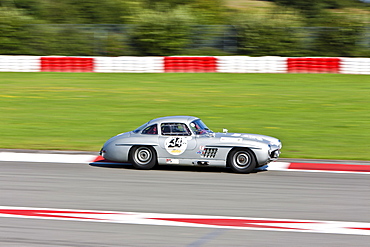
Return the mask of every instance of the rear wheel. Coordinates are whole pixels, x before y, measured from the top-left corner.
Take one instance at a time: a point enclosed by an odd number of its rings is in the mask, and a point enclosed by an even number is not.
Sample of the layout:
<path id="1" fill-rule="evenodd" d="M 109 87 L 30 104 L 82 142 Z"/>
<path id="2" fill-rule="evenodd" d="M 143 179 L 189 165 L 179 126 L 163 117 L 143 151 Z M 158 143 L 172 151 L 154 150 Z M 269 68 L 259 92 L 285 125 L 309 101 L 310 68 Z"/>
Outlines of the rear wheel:
<path id="1" fill-rule="evenodd" d="M 135 146 L 137 147 L 133 147 L 130 153 L 130 161 L 135 168 L 138 169 L 144 170 L 148 170 L 152 168 L 156 165 L 157 160 L 157 156 L 155 151 L 153 147 L 147 146 Z"/>
<path id="2" fill-rule="evenodd" d="M 239 173 L 249 173 L 253 171 L 255 169 L 256 165 L 256 159 L 254 155 L 251 150 L 245 149 L 235 149 L 230 152 L 228 158 L 228 164 L 233 171 Z"/>

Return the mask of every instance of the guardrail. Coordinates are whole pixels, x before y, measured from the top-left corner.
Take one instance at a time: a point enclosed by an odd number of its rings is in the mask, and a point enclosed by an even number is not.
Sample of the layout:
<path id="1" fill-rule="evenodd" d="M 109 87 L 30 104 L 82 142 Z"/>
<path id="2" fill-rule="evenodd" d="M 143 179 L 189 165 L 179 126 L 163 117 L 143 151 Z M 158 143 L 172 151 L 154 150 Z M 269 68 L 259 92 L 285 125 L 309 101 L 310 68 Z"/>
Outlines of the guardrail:
<path id="1" fill-rule="evenodd" d="M 259 57 L 237 56 L 182 56 L 160 57 L 75 57 L 53 56 L 0 56 L 0 72 L 87 72 L 110 73 L 205 73 L 209 72 L 232 73 L 330 73 L 353 74 L 370 74 L 370 58 L 346 58 L 324 57 L 301 57 L 297 58 L 285 57 Z"/>

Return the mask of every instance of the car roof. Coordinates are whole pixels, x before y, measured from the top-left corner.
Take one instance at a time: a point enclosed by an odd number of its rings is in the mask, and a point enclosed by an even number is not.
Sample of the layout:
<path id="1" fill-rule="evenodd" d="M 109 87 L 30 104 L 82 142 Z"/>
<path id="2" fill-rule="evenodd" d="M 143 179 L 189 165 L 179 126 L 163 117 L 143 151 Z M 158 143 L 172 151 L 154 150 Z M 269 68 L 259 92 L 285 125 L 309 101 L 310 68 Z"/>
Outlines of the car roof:
<path id="1" fill-rule="evenodd" d="M 174 123 L 178 122 L 183 123 L 189 123 L 195 120 L 199 119 L 199 118 L 192 116 L 165 116 L 167 117 L 162 117 L 154 119 L 148 122 L 148 124 L 161 123 Z"/>

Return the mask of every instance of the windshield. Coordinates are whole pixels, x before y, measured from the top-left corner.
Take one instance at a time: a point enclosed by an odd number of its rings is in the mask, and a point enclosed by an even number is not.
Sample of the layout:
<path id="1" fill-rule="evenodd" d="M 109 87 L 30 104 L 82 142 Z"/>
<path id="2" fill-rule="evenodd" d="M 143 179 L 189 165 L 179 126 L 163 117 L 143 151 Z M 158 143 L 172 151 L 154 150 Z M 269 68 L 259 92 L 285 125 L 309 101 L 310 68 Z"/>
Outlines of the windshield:
<path id="1" fill-rule="evenodd" d="M 210 133 L 214 133 L 199 119 L 190 123 L 190 126 L 193 132 L 197 135 L 202 135 Z"/>
<path id="2" fill-rule="evenodd" d="M 148 122 L 144 124 L 133 131 L 134 133 L 138 133 L 145 128 L 148 124 Z"/>

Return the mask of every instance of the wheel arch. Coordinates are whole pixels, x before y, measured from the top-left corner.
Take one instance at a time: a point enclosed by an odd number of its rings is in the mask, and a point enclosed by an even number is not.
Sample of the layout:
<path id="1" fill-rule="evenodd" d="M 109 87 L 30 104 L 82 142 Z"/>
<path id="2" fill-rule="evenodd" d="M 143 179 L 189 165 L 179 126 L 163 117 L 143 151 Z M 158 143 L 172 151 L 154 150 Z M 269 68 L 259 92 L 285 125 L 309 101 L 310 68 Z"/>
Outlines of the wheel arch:
<path id="1" fill-rule="evenodd" d="M 226 167 L 230 167 L 230 165 L 228 161 L 229 161 L 229 158 L 232 152 L 236 150 L 247 150 L 251 152 L 251 153 L 254 157 L 257 163 L 258 163 L 257 157 L 255 153 L 252 148 L 248 147 L 232 147 L 234 148 L 230 149 L 226 157 Z"/>
<path id="2" fill-rule="evenodd" d="M 132 163 L 132 159 L 133 155 L 132 154 L 135 150 L 136 148 L 143 147 L 147 147 L 149 148 L 154 152 L 155 156 L 155 165 L 158 165 L 158 153 L 156 149 L 153 145 L 143 144 L 134 144 L 136 145 L 132 145 L 129 149 L 128 154 L 128 160 L 131 164 Z"/>
<path id="3" fill-rule="evenodd" d="M 143 170 L 149 170 L 158 165 L 158 161 L 157 152 L 153 146 L 149 145 L 136 145 L 131 147 L 129 154 L 129 161 L 136 169 Z"/>

